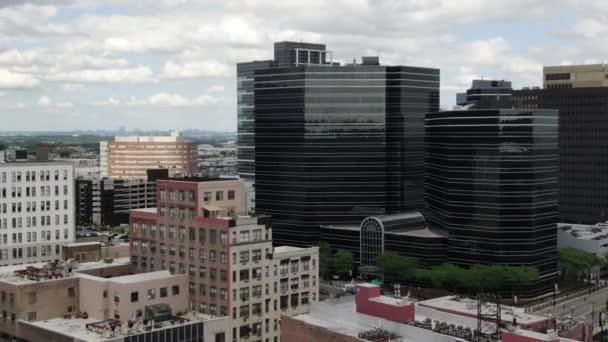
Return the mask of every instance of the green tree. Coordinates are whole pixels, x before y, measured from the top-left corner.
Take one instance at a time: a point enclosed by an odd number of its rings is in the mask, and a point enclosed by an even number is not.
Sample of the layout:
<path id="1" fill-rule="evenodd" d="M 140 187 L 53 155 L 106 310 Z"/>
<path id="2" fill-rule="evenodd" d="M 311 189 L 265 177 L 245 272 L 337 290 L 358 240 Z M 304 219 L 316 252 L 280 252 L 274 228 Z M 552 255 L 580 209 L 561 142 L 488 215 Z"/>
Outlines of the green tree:
<path id="1" fill-rule="evenodd" d="M 591 271 L 594 267 L 603 265 L 602 259 L 591 253 L 575 248 L 564 248 L 559 250 L 559 261 L 562 272 L 565 276 L 568 276 L 578 278 L 582 275 L 590 275 Z"/>
<path id="2" fill-rule="evenodd" d="M 321 241 L 319 245 L 319 272 L 321 277 L 325 279 L 329 277 L 329 275 L 331 268 L 332 261 L 331 254 L 331 248 L 329 244 L 325 241 Z"/>
<path id="3" fill-rule="evenodd" d="M 333 257 L 333 269 L 336 274 L 344 276 L 348 276 L 353 267 L 353 256 L 351 252 L 342 249 L 337 251 Z"/>
<path id="4" fill-rule="evenodd" d="M 417 264 L 415 259 L 407 257 L 405 257 L 393 252 L 385 252 L 377 257 L 376 262 L 377 265 L 383 273 L 387 276 L 401 280 L 407 280 L 412 278 L 415 276 L 417 269 Z"/>

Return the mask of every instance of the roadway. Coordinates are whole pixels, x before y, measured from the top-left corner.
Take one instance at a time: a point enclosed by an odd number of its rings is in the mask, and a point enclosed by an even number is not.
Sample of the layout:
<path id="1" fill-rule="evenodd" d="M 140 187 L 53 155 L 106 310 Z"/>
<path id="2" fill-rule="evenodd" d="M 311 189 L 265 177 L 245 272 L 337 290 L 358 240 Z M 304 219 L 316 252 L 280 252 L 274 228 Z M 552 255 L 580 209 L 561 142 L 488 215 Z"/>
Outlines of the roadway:
<path id="1" fill-rule="evenodd" d="M 597 325 L 599 311 L 606 308 L 606 300 L 608 300 L 608 287 L 605 287 L 589 294 L 575 298 L 564 303 L 556 305 L 555 307 L 551 306 L 543 310 L 538 311 L 533 313 L 546 315 L 550 314 L 559 318 L 569 318 L 573 313 L 574 319 L 583 317 L 591 319 L 594 304 L 595 306 L 595 315 L 594 324 Z"/>

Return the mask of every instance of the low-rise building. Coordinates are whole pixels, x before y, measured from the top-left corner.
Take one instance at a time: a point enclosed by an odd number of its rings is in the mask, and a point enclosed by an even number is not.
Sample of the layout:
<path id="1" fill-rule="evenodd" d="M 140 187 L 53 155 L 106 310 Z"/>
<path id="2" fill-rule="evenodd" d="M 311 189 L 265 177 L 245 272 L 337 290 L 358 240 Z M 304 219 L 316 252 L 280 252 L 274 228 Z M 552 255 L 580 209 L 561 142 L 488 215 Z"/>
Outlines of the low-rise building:
<path id="1" fill-rule="evenodd" d="M 167 341 L 224 341 L 227 328 L 223 319 L 188 312 L 188 276 L 183 274 L 172 275 L 168 270 L 138 274 L 130 274 L 132 270 L 131 261 L 127 258 L 99 262 L 73 263 L 60 261 L 34 265 L 5 267 L 0 272 L 0 309 L 4 318 L 0 325 L 0 333 L 33 341 L 70 341 L 74 340 L 91 341 L 152 341 L 159 336 L 167 336 Z M 212 326 L 211 330 L 203 328 L 208 320 Z"/>
<path id="2" fill-rule="evenodd" d="M 479 336 L 486 333 L 496 332 L 496 323 L 486 316 L 483 326 L 488 329 L 481 334 L 476 330 L 480 327 L 477 312 L 477 301 L 455 296 L 437 298 L 429 301 L 417 302 L 410 298 L 394 298 L 380 295 L 380 290 L 377 285 L 365 284 L 358 284 L 355 296 L 350 296 L 313 303 L 308 313 L 294 316 L 281 315 L 281 340 L 292 342 L 329 341 L 354 342 L 364 340 L 385 340 L 405 342 L 445 342 L 484 341 L 497 340 L 497 337 Z M 527 314 L 524 310 L 502 305 L 502 319 L 501 326 L 506 327 L 500 333 L 501 340 L 505 342 L 573 342 L 574 340 L 559 336 L 549 325 L 552 318 Z M 577 340 L 591 342 L 591 325 L 584 323 L 578 323 L 587 329 L 586 334 L 580 328 Z M 490 308 L 484 310 L 485 314 L 491 312 Z M 565 335 L 570 331 L 559 332 Z M 486 302 L 482 305 L 492 305 Z"/>
<path id="3" fill-rule="evenodd" d="M 164 180 L 158 182 L 159 208 L 131 210 L 131 246 L 132 262 L 140 272 L 163 270 L 168 270 L 173 274 L 188 274 L 189 308 L 201 313 L 229 317 L 229 341 L 278 341 L 280 334 L 280 313 L 293 314 L 307 312 L 311 303 L 317 300 L 318 286 L 318 248 L 273 247 L 270 217 L 241 215 L 245 210 L 242 180 L 211 180 L 194 178 L 189 180 Z"/>
<path id="4" fill-rule="evenodd" d="M 599 257 L 605 257 L 608 252 L 608 223 L 600 223 L 593 225 L 558 223 L 558 246 L 560 249 L 565 248 L 575 248 L 594 254 Z"/>

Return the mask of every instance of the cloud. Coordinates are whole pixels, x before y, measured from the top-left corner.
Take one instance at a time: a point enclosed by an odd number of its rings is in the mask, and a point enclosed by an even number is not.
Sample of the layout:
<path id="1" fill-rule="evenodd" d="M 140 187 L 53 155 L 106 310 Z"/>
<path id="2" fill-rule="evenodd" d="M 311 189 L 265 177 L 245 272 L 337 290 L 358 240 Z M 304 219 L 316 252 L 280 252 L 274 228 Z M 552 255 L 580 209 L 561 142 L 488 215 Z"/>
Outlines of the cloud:
<path id="1" fill-rule="evenodd" d="M 133 84 L 138 83 L 156 83 L 158 81 L 151 69 L 146 66 L 139 65 L 138 67 L 117 69 L 99 69 L 101 70 L 87 69 L 60 73 L 47 76 L 46 79 L 52 81 L 68 82 L 87 83 L 129 83 Z"/>
<path id="2" fill-rule="evenodd" d="M 161 92 L 144 98 L 138 98 L 134 96 L 127 97 L 113 96 L 104 101 L 99 101 L 93 104 L 104 106 L 147 106 L 170 107 L 206 106 L 207 105 L 217 104 L 225 100 L 223 97 L 207 93 L 201 95 L 193 98 L 188 98 L 179 94 L 165 92 Z"/>
<path id="3" fill-rule="evenodd" d="M 85 89 L 85 87 L 83 84 L 75 83 L 66 83 L 62 85 L 64 90 L 69 92 L 80 91 Z"/>
<path id="4" fill-rule="evenodd" d="M 223 77 L 229 74 L 227 65 L 214 61 L 201 61 L 185 62 L 181 63 L 170 60 L 165 63 L 161 77 L 169 79 L 207 78 L 210 77 Z"/>
<path id="5" fill-rule="evenodd" d="M 37 77 L 31 75 L 15 73 L 5 69 L 0 69 L 0 89 L 30 89 L 35 88 L 39 86 L 41 82 Z"/>
<path id="6" fill-rule="evenodd" d="M 41 96 L 38 101 L 38 105 L 41 107 L 49 108 L 52 104 L 52 100 L 47 96 Z"/>

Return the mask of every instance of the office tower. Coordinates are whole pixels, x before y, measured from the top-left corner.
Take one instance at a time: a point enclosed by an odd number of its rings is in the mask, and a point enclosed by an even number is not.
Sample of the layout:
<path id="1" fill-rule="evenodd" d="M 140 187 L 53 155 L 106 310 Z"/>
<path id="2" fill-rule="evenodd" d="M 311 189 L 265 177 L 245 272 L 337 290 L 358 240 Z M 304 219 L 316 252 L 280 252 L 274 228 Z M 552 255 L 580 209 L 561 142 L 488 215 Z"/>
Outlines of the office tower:
<path id="1" fill-rule="evenodd" d="M 310 304 L 315 301 L 318 291 L 318 248 L 272 247 L 272 231 L 269 217 L 260 215 L 255 217 L 238 215 L 245 209 L 243 180 L 213 180 L 192 178 L 187 180 L 161 180 L 158 184 L 159 208 L 131 210 L 131 227 L 132 261 L 139 271 L 169 270 L 173 274 L 189 274 L 189 309 L 216 316 L 229 316 L 228 341 L 273 340 L 280 336 L 280 318 L 282 313 L 295 314 L 307 312 Z"/>
<path id="2" fill-rule="evenodd" d="M 270 60 L 266 61 L 256 61 L 237 64 L 237 138 L 238 148 L 237 152 L 238 160 L 238 173 L 241 178 L 249 180 L 253 180 L 255 170 L 254 169 L 255 162 L 254 117 L 253 75 L 255 69 L 268 68 L 274 66 L 274 61 Z"/>
<path id="3" fill-rule="evenodd" d="M 603 65 L 579 65 L 573 66 L 544 67 L 545 89 L 529 88 L 514 90 L 511 98 L 498 100 L 491 98 L 482 99 L 476 106 L 480 108 L 538 108 L 555 109 L 559 111 L 559 194 L 558 205 L 560 222 L 571 223 L 593 224 L 608 221 L 608 175 L 605 171 L 608 160 L 608 87 L 585 87 L 589 85 L 598 85 L 603 83 L 598 80 L 603 77 Z"/>
<path id="4" fill-rule="evenodd" d="M 197 172 L 197 147 L 194 142 L 185 141 L 178 133 L 174 132 L 169 136 L 116 136 L 112 142 L 100 141 L 100 169 L 101 177 L 130 179 L 139 178 L 146 178 L 148 169 L 161 168 L 169 169 L 169 175 L 190 175 Z"/>
<path id="5" fill-rule="evenodd" d="M 462 106 L 477 102 L 484 98 L 499 99 L 505 97 L 510 97 L 513 91 L 510 81 L 500 80 L 473 80 L 471 88 L 466 91 L 466 93 L 458 93 L 456 103 L 457 105 Z"/>
<path id="6" fill-rule="evenodd" d="M 564 88 L 583 88 L 604 87 L 608 87 L 608 67 L 604 64 L 590 64 L 588 65 L 574 65 L 552 66 L 545 66 L 543 69 L 543 88 L 547 89 Z"/>
<path id="7" fill-rule="evenodd" d="M 378 65 L 377 58 L 365 59 L 370 64 L 334 65 L 308 65 L 254 70 L 255 116 L 255 164 L 256 212 L 273 216 L 274 243 L 298 246 L 309 246 L 318 243 L 320 225 L 334 225 L 358 223 L 368 216 L 422 208 L 423 202 L 424 154 L 423 150 L 424 114 L 439 109 L 439 69 Z"/>
<path id="8" fill-rule="evenodd" d="M 426 115 L 426 198 L 429 227 L 445 231 L 448 235 L 447 257 L 449 262 L 462 265 L 490 264 L 505 265 L 522 265 L 536 267 L 541 275 L 540 279 L 527 290 L 526 297 L 548 292 L 557 276 L 557 177 L 558 173 L 557 126 L 558 119 L 556 110 L 535 109 L 488 109 L 438 112 Z"/>
<path id="9" fill-rule="evenodd" d="M 73 242 L 75 233 L 74 204 L 74 166 L 72 162 L 52 161 L 25 161 L 5 162 L 0 162 L 0 237 L 1 241 L 0 254 L 0 266 L 58 259 L 61 254 L 60 248 L 62 244 Z"/>
<path id="10" fill-rule="evenodd" d="M 274 43 L 274 59 L 239 63 L 237 65 L 237 110 L 238 132 L 238 172 L 240 177 L 249 181 L 253 182 L 255 174 L 255 141 L 254 137 L 255 133 L 254 102 L 254 71 L 257 69 L 264 69 L 276 67 L 283 67 L 295 65 L 314 64 L 325 64 L 331 61 L 331 52 L 327 51 L 324 44 L 284 41 Z"/>

